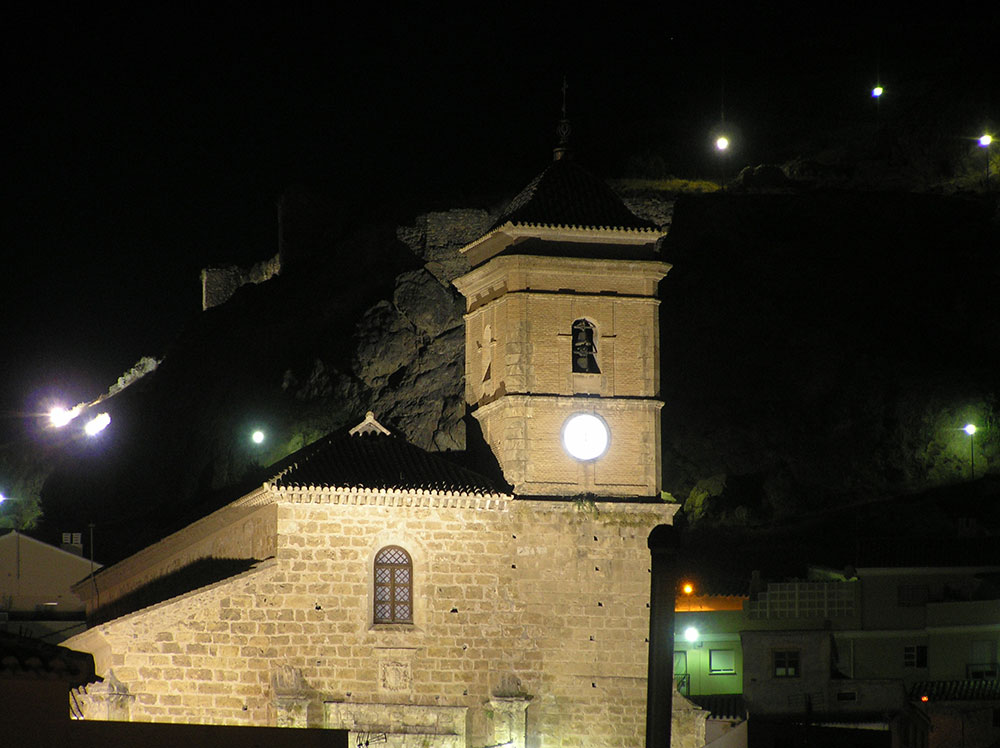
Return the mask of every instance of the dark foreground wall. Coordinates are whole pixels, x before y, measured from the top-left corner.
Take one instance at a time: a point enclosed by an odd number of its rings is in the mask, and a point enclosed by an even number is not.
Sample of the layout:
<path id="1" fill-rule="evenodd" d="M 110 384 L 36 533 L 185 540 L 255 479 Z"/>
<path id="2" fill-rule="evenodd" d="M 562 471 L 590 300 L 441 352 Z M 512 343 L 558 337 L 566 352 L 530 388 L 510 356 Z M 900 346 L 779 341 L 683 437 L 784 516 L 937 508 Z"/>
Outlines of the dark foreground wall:
<path id="1" fill-rule="evenodd" d="M 58 680 L 2 679 L 0 683 L 0 745 L 21 748 L 107 748 L 114 746 L 137 746 L 143 748 L 222 748 L 230 746 L 247 748 L 348 748 L 348 732 L 343 730 L 304 729 L 265 727 L 222 726 L 86 721 L 76 721 L 69 718 L 68 690 L 66 683 Z"/>

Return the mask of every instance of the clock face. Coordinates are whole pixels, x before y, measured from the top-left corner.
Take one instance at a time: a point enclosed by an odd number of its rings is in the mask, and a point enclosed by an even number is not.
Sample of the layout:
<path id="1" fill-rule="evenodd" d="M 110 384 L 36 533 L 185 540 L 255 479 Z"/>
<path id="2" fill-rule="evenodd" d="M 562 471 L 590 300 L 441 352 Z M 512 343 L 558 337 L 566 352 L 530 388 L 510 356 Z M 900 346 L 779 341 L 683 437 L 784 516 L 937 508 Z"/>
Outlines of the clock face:
<path id="1" fill-rule="evenodd" d="M 578 413 L 569 417 L 564 424 L 562 432 L 562 439 L 563 445 L 568 454 L 578 460 L 585 461 L 594 460 L 602 456 L 608 449 L 610 438 L 610 431 L 605 421 L 596 415 L 587 413 Z"/>

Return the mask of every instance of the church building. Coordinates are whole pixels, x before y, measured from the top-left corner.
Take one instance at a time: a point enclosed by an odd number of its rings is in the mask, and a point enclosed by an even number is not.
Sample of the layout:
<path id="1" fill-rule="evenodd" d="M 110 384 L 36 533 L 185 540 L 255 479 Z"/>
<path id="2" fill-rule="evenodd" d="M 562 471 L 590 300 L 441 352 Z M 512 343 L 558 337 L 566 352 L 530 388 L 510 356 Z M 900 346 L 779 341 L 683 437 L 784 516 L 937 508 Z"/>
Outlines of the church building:
<path id="1" fill-rule="evenodd" d="M 472 269 L 454 283 L 466 300 L 465 399 L 485 445 L 504 477 L 502 482 L 411 445 L 369 414 L 351 430 L 329 435 L 279 462 L 263 486 L 74 587 L 86 603 L 91 627 L 65 644 L 92 653 L 104 682 L 73 694 L 83 718 L 350 729 L 353 741 L 411 747 L 452 748 L 643 745 L 645 736 L 651 564 L 647 540 L 654 527 L 671 523 L 677 506 L 661 500 L 658 285 L 669 269 L 655 249 L 664 232 L 632 214 L 607 186 L 557 150 L 557 159 L 519 194 L 486 234 L 463 249 Z"/>

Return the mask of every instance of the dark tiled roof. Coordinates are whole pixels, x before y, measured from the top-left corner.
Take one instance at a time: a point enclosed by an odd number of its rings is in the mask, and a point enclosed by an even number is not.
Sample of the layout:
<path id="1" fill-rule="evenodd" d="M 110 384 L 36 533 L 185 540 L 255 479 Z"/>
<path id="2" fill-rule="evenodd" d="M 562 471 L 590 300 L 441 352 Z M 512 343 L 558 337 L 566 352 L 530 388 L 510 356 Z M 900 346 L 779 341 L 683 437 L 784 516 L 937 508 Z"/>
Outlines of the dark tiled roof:
<path id="1" fill-rule="evenodd" d="M 926 695 L 931 702 L 941 701 L 1000 700 L 1000 680 L 994 679 L 935 681 L 924 681 L 916 683 L 910 688 L 909 695 L 912 699 L 919 700 Z"/>
<path id="2" fill-rule="evenodd" d="M 65 681 L 70 689 L 101 680 L 96 674 L 93 655 L 37 640 L 18 636 L 0 631 L 0 678 L 59 680 Z"/>
<path id="3" fill-rule="evenodd" d="M 742 694 L 713 694 L 711 695 L 700 695 L 687 697 L 691 702 L 708 711 L 713 718 L 735 720 L 747 718 L 745 702 Z"/>
<path id="4" fill-rule="evenodd" d="M 98 608 L 92 615 L 88 616 L 88 625 L 94 626 L 117 618 L 155 604 L 229 578 L 250 569 L 259 561 L 255 559 L 209 558 L 202 558 L 173 571 L 142 586 L 126 595 Z"/>
<path id="5" fill-rule="evenodd" d="M 512 200 L 491 229 L 492 230 L 506 223 L 580 227 L 585 228 L 637 229 L 655 229 L 654 224 L 636 216 L 629 210 L 608 185 L 567 157 L 554 162 L 533 180 Z"/>
<path id="6" fill-rule="evenodd" d="M 476 495 L 506 493 L 508 489 L 481 475 L 417 447 L 395 436 L 373 433 L 351 435 L 341 432 L 325 437 L 292 455 L 283 462 L 284 466 L 269 482 L 276 487 L 354 487 L 374 489 L 415 490 L 462 492 Z"/>

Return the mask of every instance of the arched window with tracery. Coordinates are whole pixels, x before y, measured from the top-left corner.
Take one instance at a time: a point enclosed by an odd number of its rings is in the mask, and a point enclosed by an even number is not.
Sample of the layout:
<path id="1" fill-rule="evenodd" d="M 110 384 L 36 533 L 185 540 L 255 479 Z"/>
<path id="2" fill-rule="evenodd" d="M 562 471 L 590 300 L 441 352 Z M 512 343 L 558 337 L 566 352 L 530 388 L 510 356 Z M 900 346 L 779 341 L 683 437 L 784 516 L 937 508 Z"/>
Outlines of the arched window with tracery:
<path id="1" fill-rule="evenodd" d="M 374 564 L 374 623 L 413 623 L 413 585 L 412 562 L 410 555 L 400 546 L 387 546 L 376 553 Z"/>
<path id="2" fill-rule="evenodd" d="M 600 373 L 597 361 L 596 328 L 594 324 L 585 319 L 577 319 L 572 326 L 572 372 L 577 373 Z"/>

